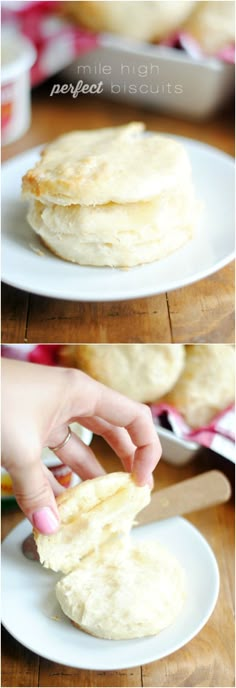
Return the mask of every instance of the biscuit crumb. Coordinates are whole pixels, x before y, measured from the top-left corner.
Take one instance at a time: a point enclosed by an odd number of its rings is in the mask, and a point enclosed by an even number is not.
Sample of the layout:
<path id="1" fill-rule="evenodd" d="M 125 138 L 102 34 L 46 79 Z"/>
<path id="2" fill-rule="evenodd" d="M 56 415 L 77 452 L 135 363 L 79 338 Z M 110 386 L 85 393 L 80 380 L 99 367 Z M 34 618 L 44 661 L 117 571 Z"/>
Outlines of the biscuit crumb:
<path id="1" fill-rule="evenodd" d="M 36 253 L 36 254 L 40 256 L 44 256 L 46 254 L 38 248 L 34 246 L 31 244 L 29 244 L 30 249 Z"/>

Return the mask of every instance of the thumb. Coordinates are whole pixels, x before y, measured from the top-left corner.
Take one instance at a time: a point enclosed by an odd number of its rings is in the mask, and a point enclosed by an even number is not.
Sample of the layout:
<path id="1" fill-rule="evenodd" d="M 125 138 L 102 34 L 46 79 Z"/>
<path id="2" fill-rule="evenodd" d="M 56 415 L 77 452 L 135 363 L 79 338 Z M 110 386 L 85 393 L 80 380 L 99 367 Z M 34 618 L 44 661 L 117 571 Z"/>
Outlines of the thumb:
<path id="1" fill-rule="evenodd" d="M 24 468 L 17 464 L 11 474 L 13 484 L 14 494 L 19 506 L 35 528 L 40 532 L 44 534 L 50 534 L 57 531 L 59 527 L 59 516 L 56 501 L 51 487 L 44 470 L 40 459 L 24 463 Z"/>

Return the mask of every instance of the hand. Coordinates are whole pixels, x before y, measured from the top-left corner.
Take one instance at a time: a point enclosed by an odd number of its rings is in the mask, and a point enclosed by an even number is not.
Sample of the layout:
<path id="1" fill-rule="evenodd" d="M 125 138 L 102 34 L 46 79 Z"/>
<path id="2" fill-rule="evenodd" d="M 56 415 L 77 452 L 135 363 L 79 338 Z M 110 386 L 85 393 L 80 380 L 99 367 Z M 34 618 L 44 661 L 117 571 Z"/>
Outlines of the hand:
<path id="1" fill-rule="evenodd" d="M 56 447 L 66 438 L 69 423 L 76 421 L 104 438 L 119 457 L 126 471 L 133 473 L 138 484 L 152 483 L 152 472 L 161 457 L 161 447 L 153 424 L 150 410 L 147 406 L 135 402 L 97 382 L 79 370 L 49 367 L 5 359 L 2 363 L 2 463 L 12 477 L 14 493 L 19 506 L 35 527 L 44 534 L 55 532 L 59 526 L 59 516 L 55 496 L 63 490 L 52 474 L 40 460 L 43 446 Z M 69 465 L 82 479 L 94 478 L 105 473 L 92 451 L 73 432 L 67 444 L 55 453 L 62 462 Z"/>

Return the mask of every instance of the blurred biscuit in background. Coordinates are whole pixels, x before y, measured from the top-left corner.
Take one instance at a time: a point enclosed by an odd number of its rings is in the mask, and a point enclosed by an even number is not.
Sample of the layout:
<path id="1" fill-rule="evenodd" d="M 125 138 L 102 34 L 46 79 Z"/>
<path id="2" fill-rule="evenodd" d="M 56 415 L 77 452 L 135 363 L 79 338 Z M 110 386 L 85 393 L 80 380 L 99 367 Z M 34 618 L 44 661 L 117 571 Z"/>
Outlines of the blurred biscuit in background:
<path id="1" fill-rule="evenodd" d="M 82 345 L 71 345 L 63 347 L 60 354 L 60 362 L 64 365 L 79 368 L 100 382 L 133 399 L 140 402 L 151 402 L 167 393 L 173 386 L 183 370 L 185 362 L 185 349 L 183 344 L 104 344 L 86 344 Z"/>
<path id="2" fill-rule="evenodd" d="M 123 1 L 119 0 L 113 1 L 107 0 L 97 1 L 85 1 L 79 2 L 63 2 L 63 11 L 78 23 L 86 28 L 96 32 L 110 32 L 138 40 L 145 41 L 160 40 L 178 28 L 188 17 L 196 3 L 191 0 L 168 0 L 152 1 L 146 0 L 137 2 L 133 1 Z"/>
<path id="3" fill-rule="evenodd" d="M 190 427 L 196 428 L 209 423 L 219 411 L 223 410 L 235 400 L 235 353 L 234 346 L 229 344 L 200 344 L 194 345 L 166 344 L 85 344 L 83 345 L 66 345 L 62 347 L 59 355 L 61 364 L 66 366 L 79 368 L 100 382 L 140 402 L 148 403 L 161 401 L 175 407 L 183 416 Z"/>
<path id="4" fill-rule="evenodd" d="M 185 23 L 183 28 L 188 33 L 199 43 L 205 53 L 212 55 L 224 47 L 234 42 L 235 38 L 235 4 L 232 0 L 206 1 L 202 1 L 195 3 L 195 9 Z"/>
<path id="5" fill-rule="evenodd" d="M 221 344 L 208 344 L 187 345 L 186 349 L 186 361 L 184 370 L 173 389 L 166 395 L 164 400 L 168 403 L 176 407 L 183 415 L 187 423 L 194 428 L 206 425 L 211 421 L 218 412 L 222 411 L 230 404 L 234 401 L 235 391 L 235 378 L 234 374 L 235 366 L 235 354 L 233 346 Z"/>

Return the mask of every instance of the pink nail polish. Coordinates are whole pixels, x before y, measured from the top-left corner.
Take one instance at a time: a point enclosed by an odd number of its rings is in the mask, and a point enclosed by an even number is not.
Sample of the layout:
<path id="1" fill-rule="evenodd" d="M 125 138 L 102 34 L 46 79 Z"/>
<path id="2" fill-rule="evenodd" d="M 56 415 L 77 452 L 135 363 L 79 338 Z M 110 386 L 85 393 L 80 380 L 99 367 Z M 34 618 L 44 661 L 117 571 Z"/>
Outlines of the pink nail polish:
<path id="1" fill-rule="evenodd" d="M 49 534 L 53 533 L 57 531 L 59 527 L 59 520 L 58 520 L 50 507 L 44 507 L 34 512 L 32 518 L 34 527 L 42 533 L 45 534 Z"/>

